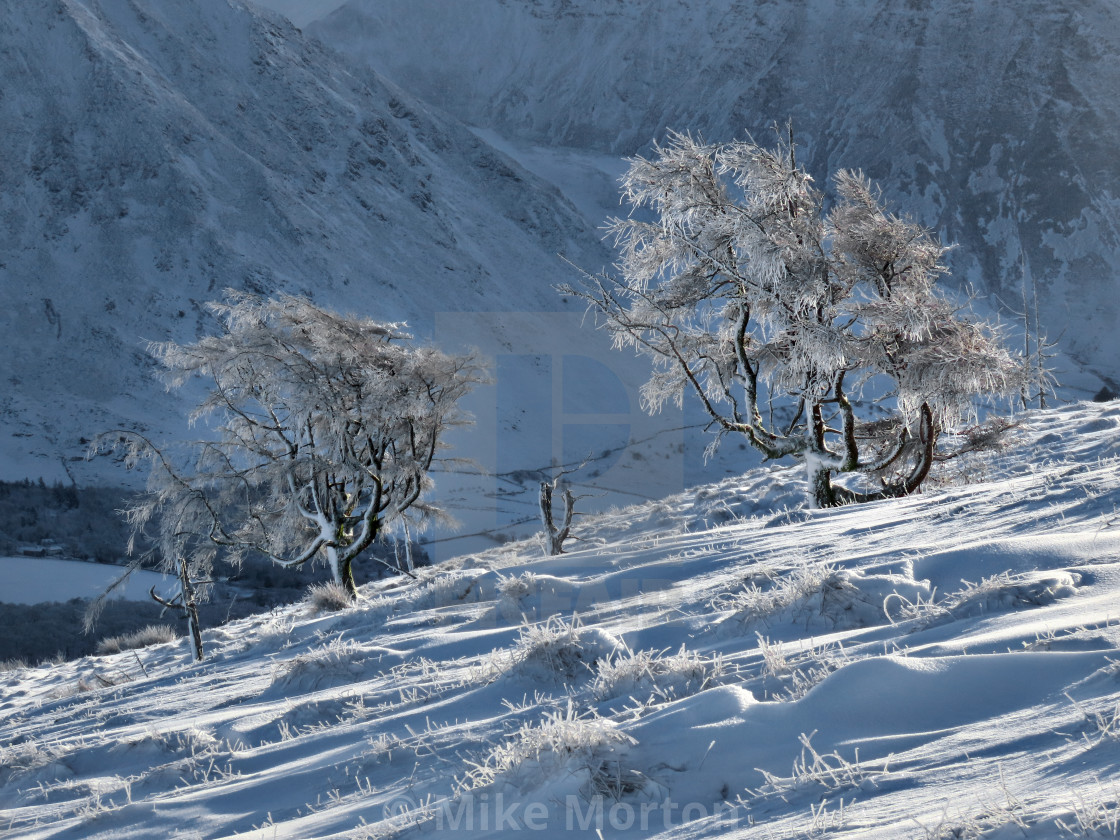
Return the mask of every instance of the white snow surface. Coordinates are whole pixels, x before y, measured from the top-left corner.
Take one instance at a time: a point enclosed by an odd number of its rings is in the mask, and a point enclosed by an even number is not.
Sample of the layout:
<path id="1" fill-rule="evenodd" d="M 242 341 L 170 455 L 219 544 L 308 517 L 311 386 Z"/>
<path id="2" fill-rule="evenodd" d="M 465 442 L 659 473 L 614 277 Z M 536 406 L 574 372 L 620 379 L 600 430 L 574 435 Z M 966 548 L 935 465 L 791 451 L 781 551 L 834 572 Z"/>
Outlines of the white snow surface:
<path id="1" fill-rule="evenodd" d="M 1014 445 L 1003 453 L 947 465 L 956 480 L 903 500 L 819 511 L 800 509 L 800 475 L 790 467 L 760 469 L 655 502 L 580 521 L 570 554 L 545 558 L 537 541 L 514 543 L 424 569 L 422 581 L 393 580 L 365 586 L 357 607 L 315 615 L 306 603 L 204 631 L 207 660 L 192 665 L 185 642 L 0 674 L 0 832 L 19 838 L 328 838 L 545 836 L 664 837 L 1040 838 L 1113 836 L 1120 807 L 1120 612 L 1120 406 L 1081 404 L 1021 416 Z"/>

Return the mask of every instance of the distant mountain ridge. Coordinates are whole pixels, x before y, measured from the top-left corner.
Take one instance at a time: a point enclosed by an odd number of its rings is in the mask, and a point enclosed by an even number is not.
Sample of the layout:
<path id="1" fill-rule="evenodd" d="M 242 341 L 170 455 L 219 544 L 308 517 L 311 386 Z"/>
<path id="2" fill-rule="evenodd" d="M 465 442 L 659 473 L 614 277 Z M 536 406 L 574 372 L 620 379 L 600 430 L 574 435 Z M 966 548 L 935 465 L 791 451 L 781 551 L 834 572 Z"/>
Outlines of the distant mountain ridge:
<path id="1" fill-rule="evenodd" d="M 803 160 L 818 178 L 843 167 L 861 168 L 882 186 L 889 200 L 961 247 L 951 257 L 956 282 L 1017 305 L 1023 272 L 1039 282 L 1051 337 L 1064 330 L 1064 344 L 1077 360 L 1110 379 L 1120 378 L 1120 107 L 1120 6 L 1106 0 L 793 0 L 750 0 L 601 2 L 596 0 L 352 0 L 306 27 L 309 32 L 463 120 L 522 142 L 623 154 L 638 152 L 671 128 L 721 142 L 750 132 L 762 140 L 771 124 L 793 118 Z"/>
<path id="2" fill-rule="evenodd" d="M 311 41 L 286 19 L 238 0 L 59 0 L 14 6 L 0 22 L 0 118 L 7 131 L 0 152 L 0 352 L 5 376 L 0 395 L 0 478 L 119 479 L 117 467 L 81 463 L 85 438 L 120 425 L 171 435 L 183 428 L 184 403 L 163 395 L 143 348 L 146 340 L 191 340 L 211 328 L 203 305 L 227 287 L 305 293 L 331 308 L 409 322 L 418 334 L 452 346 L 479 342 L 496 360 L 497 385 L 474 407 L 481 429 L 468 452 L 511 484 L 486 491 L 512 506 L 506 519 L 532 520 L 533 471 L 554 462 L 579 463 L 591 452 L 613 461 L 602 485 L 648 498 L 743 467 L 733 451 L 714 474 L 699 456 L 707 437 L 679 430 L 702 417 L 645 418 L 636 389 L 648 371 L 644 362 L 614 352 L 551 287 L 573 276 L 558 254 L 595 271 L 611 259 L 594 226 L 615 204 L 617 163 L 672 126 L 721 140 L 793 116 L 803 159 L 818 176 L 840 166 L 862 166 L 896 204 L 962 245 L 954 254 L 955 276 L 1014 303 L 1021 263 L 1042 282 L 1049 325 L 1088 366 L 1118 380 L 1117 207 L 1115 10 L 1095 0 L 1077 0 L 1058 9 L 956 2 L 770 3 L 724 0 L 707 3 L 474 0 L 361 3 L 311 0 L 302 7 Z M 459 509 L 472 509 L 480 494 L 463 489 Z"/>
<path id="3" fill-rule="evenodd" d="M 0 123 L 6 127 L 0 158 L 0 342 L 5 373 L 0 413 L 7 434 L 0 448 L 0 463 L 7 478 L 62 474 L 58 463 L 81 457 L 83 437 L 118 425 L 164 430 L 182 422 L 182 406 L 160 395 L 144 350 L 145 340 L 192 340 L 210 327 L 202 305 L 228 287 L 309 294 L 325 305 L 389 320 L 407 319 L 422 335 L 430 335 L 437 312 L 452 310 L 556 310 L 564 307 L 550 286 L 567 276 L 559 251 L 594 264 L 605 255 L 586 223 L 555 189 L 530 175 L 464 128 L 366 70 L 352 72 L 334 53 L 308 41 L 285 19 L 234 0 L 206 0 L 169 4 L 153 0 L 56 0 L 15 4 L 0 20 Z"/>

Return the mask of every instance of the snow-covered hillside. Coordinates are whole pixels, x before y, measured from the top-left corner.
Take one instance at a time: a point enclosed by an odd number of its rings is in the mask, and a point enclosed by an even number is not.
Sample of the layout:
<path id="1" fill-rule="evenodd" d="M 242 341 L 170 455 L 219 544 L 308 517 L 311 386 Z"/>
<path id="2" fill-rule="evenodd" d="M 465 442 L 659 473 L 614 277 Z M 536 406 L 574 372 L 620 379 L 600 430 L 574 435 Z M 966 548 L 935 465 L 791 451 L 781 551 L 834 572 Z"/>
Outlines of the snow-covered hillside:
<path id="1" fill-rule="evenodd" d="M 338 10 L 334 2 L 304 4 L 306 31 L 383 73 L 420 97 L 514 143 L 631 155 L 672 127 L 721 143 L 751 133 L 761 142 L 772 124 L 793 118 L 802 159 L 819 179 L 841 167 L 862 168 L 897 206 L 961 246 L 951 257 L 956 278 L 1017 307 L 1023 271 L 1042 287 L 1046 324 L 1082 362 L 1115 381 L 1120 378 L 1120 199 L 1120 8 L 1110 0 L 872 0 L 777 2 L 754 0 L 602 2 L 598 0 L 350 0 Z M 587 174 L 575 167 L 556 182 L 563 188 Z"/>
<path id="2" fill-rule="evenodd" d="M 1083 404 L 1023 417 L 1016 442 L 1006 454 L 957 465 L 957 482 L 902 500 L 824 511 L 801 510 L 798 472 L 777 466 L 582 523 L 570 554 L 546 559 L 534 542 L 513 544 L 429 569 L 420 583 L 396 580 L 365 587 L 358 607 L 315 615 L 305 604 L 207 631 L 208 659 L 192 666 L 185 642 L 0 675 L 0 831 L 20 838 L 333 838 L 537 836 L 672 837 L 1034 838 L 1115 836 L 1120 815 L 1120 687 L 1118 603 L 1120 585 L 1120 407 Z"/>
<path id="3" fill-rule="evenodd" d="M 305 40 L 287 20 L 233 0 L 199 0 L 171 4 L 149 0 L 63 0 L 15 4 L 0 20 L 1 119 L 6 135 L 0 150 L 0 349 L 6 382 L 0 401 L 0 472 L 9 477 L 65 478 L 60 458 L 82 479 L 120 477 L 115 468 L 84 465 L 82 439 L 121 424 L 163 432 L 182 428 L 183 405 L 163 396 L 143 347 L 148 340 L 192 340 L 212 326 L 201 306 L 228 287 L 309 294 L 325 306 L 383 319 L 407 319 L 419 334 L 456 347 L 469 341 L 526 354 L 535 344 L 565 341 L 573 353 L 597 341 L 559 328 L 548 314 L 566 308 L 551 286 L 571 276 L 556 254 L 596 267 L 608 259 L 595 232 L 553 187 L 529 174 L 458 124 L 366 70 L 352 71 L 335 54 Z M 482 338 L 447 314 L 466 310 L 518 313 L 511 324 L 492 316 Z"/>

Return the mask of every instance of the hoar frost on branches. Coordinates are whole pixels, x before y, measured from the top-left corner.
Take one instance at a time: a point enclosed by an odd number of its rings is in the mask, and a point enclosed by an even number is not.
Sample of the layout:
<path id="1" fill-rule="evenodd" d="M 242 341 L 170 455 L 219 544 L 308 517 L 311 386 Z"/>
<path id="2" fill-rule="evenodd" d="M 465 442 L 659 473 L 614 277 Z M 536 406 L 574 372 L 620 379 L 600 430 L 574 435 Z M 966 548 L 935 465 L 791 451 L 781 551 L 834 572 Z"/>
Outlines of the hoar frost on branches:
<path id="1" fill-rule="evenodd" d="M 191 574 L 206 575 L 217 548 L 235 565 L 249 552 L 258 552 L 287 567 L 298 567 L 320 557 L 329 565 L 335 580 L 356 596 L 353 564 L 390 524 L 406 515 L 420 521 L 440 513 L 423 498 L 432 485 L 429 470 L 449 428 L 467 421 L 457 403 L 483 377 L 474 357 L 449 355 L 431 347 L 415 346 L 401 325 L 333 314 L 299 297 L 285 296 L 269 299 L 230 290 L 224 302 L 209 304 L 222 326 L 221 332 L 192 344 L 160 343 L 150 346 L 171 388 L 197 376 L 208 382 L 209 392 L 192 414 L 192 422 L 209 418 L 214 438 L 189 445 L 185 456 L 176 460 L 137 433 L 104 435 L 97 445 L 122 450 L 129 465 L 145 460 L 151 468 L 147 492 L 126 515 L 137 532 L 155 521 L 158 549 L 169 572 L 189 565 Z"/>
<path id="2" fill-rule="evenodd" d="M 995 327 L 968 317 L 934 289 L 947 248 L 928 231 L 884 209 L 872 184 L 858 172 L 842 171 L 834 175 L 836 202 L 828 212 L 810 176 L 797 165 L 792 135 L 770 150 L 747 140 L 711 146 L 676 133 L 648 159 L 634 157 L 623 180 L 623 194 L 633 209 L 653 218 L 612 219 L 608 229 L 620 252 L 616 276 L 586 276 L 583 285 L 560 290 L 586 299 L 620 347 L 631 347 L 652 359 L 655 369 L 642 394 L 650 412 L 690 390 L 700 400 L 718 435 L 740 433 L 767 458 L 798 457 L 806 464 L 811 501 L 819 507 L 905 495 L 917 490 L 932 466 L 939 433 L 975 413 L 975 400 L 1007 396 L 1018 389 L 1024 366 L 1007 352 Z M 858 492 L 833 482 L 837 473 L 862 473 L 875 479 L 871 492 Z M 856 410 L 875 406 L 875 413 L 860 420 Z"/>

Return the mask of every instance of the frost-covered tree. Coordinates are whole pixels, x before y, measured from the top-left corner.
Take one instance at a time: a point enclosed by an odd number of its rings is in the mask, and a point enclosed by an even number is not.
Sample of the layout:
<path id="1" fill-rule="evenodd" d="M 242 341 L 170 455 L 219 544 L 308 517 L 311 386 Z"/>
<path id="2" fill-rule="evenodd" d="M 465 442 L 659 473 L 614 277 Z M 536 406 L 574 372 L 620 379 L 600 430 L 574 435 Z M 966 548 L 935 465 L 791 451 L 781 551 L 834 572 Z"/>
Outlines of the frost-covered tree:
<path id="1" fill-rule="evenodd" d="M 467 421 L 458 402 L 482 377 L 474 357 L 449 355 L 432 347 L 415 345 L 401 325 L 333 314 L 298 296 L 263 297 L 230 291 L 223 302 L 209 305 L 221 325 L 220 333 L 186 345 L 168 342 L 150 346 L 172 388 L 198 377 L 209 389 L 190 419 L 206 424 L 213 436 L 190 445 L 188 456 L 174 461 L 137 434 L 114 437 L 131 463 L 144 458 L 152 465 L 147 491 L 127 515 L 136 530 L 155 522 L 160 550 L 169 571 L 178 571 L 181 560 L 200 573 L 218 548 L 232 564 L 257 551 L 284 566 L 299 567 L 320 557 L 352 597 L 357 594 L 352 565 L 392 524 L 406 516 L 419 523 L 439 513 L 424 497 L 432 485 L 429 472 L 449 428 Z M 377 557 L 376 562 L 410 574 Z"/>
<path id="2" fill-rule="evenodd" d="M 126 581 L 131 574 L 146 563 L 175 578 L 175 593 L 159 595 L 153 585 L 149 594 L 160 605 L 180 612 L 187 621 L 192 657 L 197 661 L 203 658 L 199 604 L 207 599 L 217 551 L 215 543 L 207 538 L 208 528 L 198 528 L 199 522 L 216 521 L 217 513 L 201 486 L 196 486 L 186 479 L 173 464 L 170 453 L 155 446 L 147 437 L 133 431 L 119 431 L 99 436 L 91 446 L 90 455 L 107 451 L 121 455 L 125 466 L 132 470 L 145 462 L 149 468 L 147 491 L 121 512 L 132 529 L 127 550 L 133 558 L 124 571 L 87 609 L 83 621 L 86 632 L 92 631 L 110 593 Z M 137 552 L 137 540 L 142 534 L 150 538 L 148 550 Z M 154 534 L 146 528 L 154 520 Z"/>
<path id="3" fill-rule="evenodd" d="M 652 359 L 655 369 L 642 394 L 650 412 L 690 390 L 699 400 L 717 432 L 713 448 L 726 433 L 740 433 L 767 458 L 797 457 L 805 462 L 812 503 L 825 506 L 903 495 L 916 491 L 930 471 L 940 431 L 973 414 L 976 401 L 1017 392 L 1023 365 L 1007 352 L 996 329 L 964 313 L 935 289 L 947 248 L 930 232 L 884 209 L 872 184 L 858 172 L 842 171 L 834 175 L 835 201 L 826 211 L 823 196 L 796 160 L 792 134 L 770 149 L 748 141 L 711 145 L 674 133 L 648 158 L 634 157 L 623 180 L 623 195 L 634 210 L 628 218 L 611 220 L 609 229 L 620 252 L 616 275 L 586 276 L 583 285 L 560 290 L 586 299 L 620 347 L 631 347 Z M 860 473 L 873 478 L 871 489 L 861 492 L 833 481 L 837 473 Z"/>

